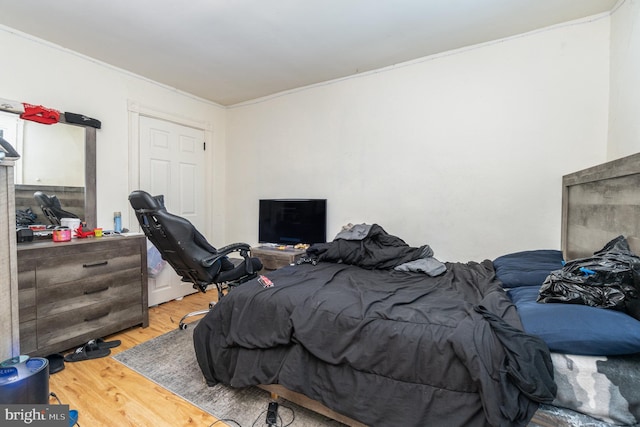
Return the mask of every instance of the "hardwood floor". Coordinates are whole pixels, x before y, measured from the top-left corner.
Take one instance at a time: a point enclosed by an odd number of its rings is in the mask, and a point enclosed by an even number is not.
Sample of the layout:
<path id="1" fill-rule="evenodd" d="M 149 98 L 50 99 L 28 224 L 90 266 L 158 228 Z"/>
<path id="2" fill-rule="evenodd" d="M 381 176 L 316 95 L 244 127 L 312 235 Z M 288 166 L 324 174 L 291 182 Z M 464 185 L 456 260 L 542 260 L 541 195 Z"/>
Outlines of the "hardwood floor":
<path id="1" fill-rule="evenodd" d="M 79 412 L 78 424 L 82 427 L 134 426 L 139 427 L 152 426 L 156 427 L 171 426 L 211 426 L 217 419 L 109 357 L 65 364 L 65 369 L 50 376 L 50 391 L 56 394 L 62 404 L 67 404 Z M 119 339 L 123 344 L 110 350 L 112 355 L 178 328 L 179 321 L 183 315 L 189 312 L 206 308 L 210 302 L 217 297 L 214 289 L 206 294 L 196 293 L 185 297 L 179 301 L 171 301 L 149 309 L 150 326 L 146 328 L 135 327 L 104 338 L 108 341 Z M 217 422 L 214 426 L 225 426 L 224 422 Z M 190 323 L 198 318 L 186 319 Z M 52 397 L 51 404 L 58 402 Z"/>

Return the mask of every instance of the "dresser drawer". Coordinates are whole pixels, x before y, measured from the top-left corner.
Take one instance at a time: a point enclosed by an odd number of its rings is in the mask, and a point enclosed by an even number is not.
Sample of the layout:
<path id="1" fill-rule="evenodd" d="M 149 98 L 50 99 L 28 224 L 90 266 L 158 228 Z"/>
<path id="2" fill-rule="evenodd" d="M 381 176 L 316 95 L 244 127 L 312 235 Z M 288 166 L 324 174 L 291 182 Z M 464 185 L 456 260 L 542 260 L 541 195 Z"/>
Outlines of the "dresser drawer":
<path id="1" fill-rule="evenodd" d="M 36 328 L 37 324 L 35 317 L 33 320 L 23 322 L 21 318 L 19 323 L 20 343 L 20 350 L 21 354 L 25 354 L 33 352 L 37 349 L 37 332 Z"/>
<path id="2" fill-rule="evenodd" d="M 78 280 L 41 288 L 38 282 L 37 307 L 37 318 L 59 314 L 97 304 L 104 304 L 113 298 L 131 297 L 136 298 L 140 303 L 142 295 L 142 290 L 140 286 L 140 265 L 108 274 L 101 274 Z"/>
<path id="3" fill-rule="evenodd" d="M 124 270 L 136 268 L 140 271 L 141 259 L 139 247 L 129 245 L 120 247 L 114 246 L 105 250 L 91 250 L 77 254 L 72 257 L 55 257 L 43 258 L 37 261 L 36 276 L 38 291 L 49 286 L 53 286 L 65 283 L 109 275 Z"/>
<path id="4" fill-rule="evenodd" d="M 18 261 L 18 283 L 19 315 L 19 322 L 21 323 L 33 320 L 36 318 L 36 287 L 35 266 L 35 262 L 24 262 Z"/>
<path id="5" fill-rule="evenodd" d="M 37 348 L 44 348 L 67 342 L 74 342 L 76 337 L 91 335 L 95 339 L 126 328 L 134 324 L 142 322 L 143 310 L 140 304 L 140 297 L 133 294 L 97 303 L 72 310 L 65 311 L 59 314 L 37 318 Z"/>

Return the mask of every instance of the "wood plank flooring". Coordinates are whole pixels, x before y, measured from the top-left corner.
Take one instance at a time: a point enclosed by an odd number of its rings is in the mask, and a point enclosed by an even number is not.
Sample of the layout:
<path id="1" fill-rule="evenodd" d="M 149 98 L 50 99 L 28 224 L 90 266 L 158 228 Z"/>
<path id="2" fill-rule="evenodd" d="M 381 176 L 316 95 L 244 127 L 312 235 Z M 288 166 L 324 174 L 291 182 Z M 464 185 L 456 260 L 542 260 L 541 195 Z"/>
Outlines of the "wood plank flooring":
<path id="1" fill-rule="evenodd" d="M 180 426 L 223 426 L 228 425 L 205 412 L 126 367 L 109 357 L 65 364 L 65 369 L 50 376 L 50 391 L 56 394 L 60 401 L 79 411 L 79 418 L 78 422 L 81 427 L 124 426 L 147 427 Z M 104 338 L 108 341 L 117 339 L 122 341 L 121 346 L 111 349 L 112 355 L 178 328 L 179 319 L 186 313 L 207 308 L 210 301 L 217 299 L 215 289 L 205 294 L 197 293 L 185 297 L 179 301 L 171 301 L 149 309 L 150 326 L 146 328 L 135 327 Z M 189 323 L 200 318 L 196 317 L 187 320 Z M 52 397 L 51 404 L 58 402 Z"/>

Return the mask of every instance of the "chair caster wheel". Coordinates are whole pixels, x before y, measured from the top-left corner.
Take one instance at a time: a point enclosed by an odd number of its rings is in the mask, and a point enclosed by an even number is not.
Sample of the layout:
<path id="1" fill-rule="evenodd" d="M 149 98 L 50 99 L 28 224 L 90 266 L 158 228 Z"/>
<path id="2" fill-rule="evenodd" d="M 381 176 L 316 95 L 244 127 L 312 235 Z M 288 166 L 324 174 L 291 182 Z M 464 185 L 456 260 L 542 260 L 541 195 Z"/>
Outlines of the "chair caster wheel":
<path id="1" fill-rule="evenodd" d="M 179 325 L 179 329 L 182 330 L 186 330 L 188 325 L 184 323 L 180 323 Z"/>

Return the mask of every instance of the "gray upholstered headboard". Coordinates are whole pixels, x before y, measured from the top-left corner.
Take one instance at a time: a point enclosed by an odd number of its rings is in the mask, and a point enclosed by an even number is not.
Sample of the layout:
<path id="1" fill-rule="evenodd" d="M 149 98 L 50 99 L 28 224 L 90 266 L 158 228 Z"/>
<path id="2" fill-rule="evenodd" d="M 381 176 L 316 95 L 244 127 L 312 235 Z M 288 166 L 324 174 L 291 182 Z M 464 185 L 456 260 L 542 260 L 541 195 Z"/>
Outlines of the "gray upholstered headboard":
<path id="1" fill-rule="evenodd" d="M 607 242 L 619 235 L 624 235 L 635 253 L 640 255 L 640 153 L 572 173 L 563 177 L 562 213 L 562 250 L 566 260 L 589 256 L 595 251 L 602 248 Z"/>

